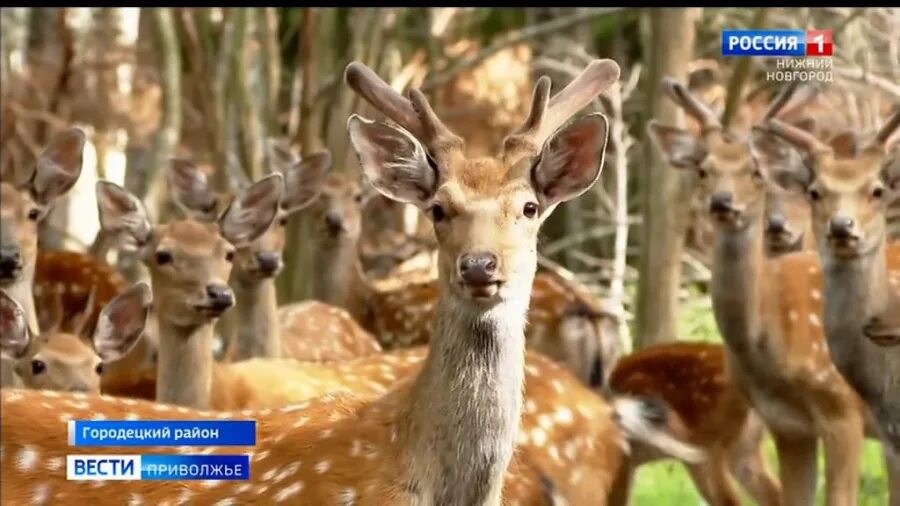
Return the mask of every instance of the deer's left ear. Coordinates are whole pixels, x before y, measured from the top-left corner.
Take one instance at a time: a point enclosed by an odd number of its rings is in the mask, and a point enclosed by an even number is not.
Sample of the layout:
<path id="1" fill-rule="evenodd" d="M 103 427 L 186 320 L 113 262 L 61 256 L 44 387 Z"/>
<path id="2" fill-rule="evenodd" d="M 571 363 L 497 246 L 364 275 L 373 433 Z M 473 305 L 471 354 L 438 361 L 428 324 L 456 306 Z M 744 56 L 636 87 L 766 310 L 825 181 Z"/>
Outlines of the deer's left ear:
<path id="1" fill-rule="evenodd" d="M 787 191 L 804 192 L 812 181 L 813 175 L 809 168 L 803 163 L 800 153 L 785 141 L 764 129 L 755 126 L 751 131 L 750 145 L 751 154 L 757 166 L 767 179 L 773 182 L 779 187 Z"/>
<path id="2" fill-rule="evenodd" d="M 533 168 L 531 174 L 532 183 L 545 209 L 577 197 L 592 187 L 601 174 L 608 137 L 608 120 L 603 114 L 595 113 L 576 119 L 560 129 L 545 142 L 538 161 Z"/>
<path id="3" fill-rule="evenodd" d="M 46 205 L 68 192 L 76 183 L 81 173 L 82 168 L 83 152 L 86 141 L 85 133 L 77 128 L 71 128 L 58 135 L 44 151 L 38 159 L 29 184 L 32 195 L 39 204 Z"/>
<path id="4" fill-rule="evenodd" d="M 222 236 L 235 247 L 242 247 L 254 241 L 265 233 L 276 218 L 279 206 L 284 190 L 284 179 L 279 173 L 272 173 L 239 192 L 219 219 L 220 231 Z"/>

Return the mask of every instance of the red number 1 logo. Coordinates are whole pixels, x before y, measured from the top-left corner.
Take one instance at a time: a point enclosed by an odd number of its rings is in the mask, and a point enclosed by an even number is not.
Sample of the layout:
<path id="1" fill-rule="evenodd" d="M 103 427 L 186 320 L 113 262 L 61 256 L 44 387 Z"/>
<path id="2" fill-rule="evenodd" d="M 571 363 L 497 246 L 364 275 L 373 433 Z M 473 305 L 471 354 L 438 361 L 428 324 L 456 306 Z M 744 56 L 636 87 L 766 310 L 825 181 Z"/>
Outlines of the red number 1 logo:
<path id="1" fill-rule="evenodd" d="M 828 29 L 829 30 L 809 30 L 806 34 L 806 56 L 833 56 L 833 51 L 832 30 Z"/>

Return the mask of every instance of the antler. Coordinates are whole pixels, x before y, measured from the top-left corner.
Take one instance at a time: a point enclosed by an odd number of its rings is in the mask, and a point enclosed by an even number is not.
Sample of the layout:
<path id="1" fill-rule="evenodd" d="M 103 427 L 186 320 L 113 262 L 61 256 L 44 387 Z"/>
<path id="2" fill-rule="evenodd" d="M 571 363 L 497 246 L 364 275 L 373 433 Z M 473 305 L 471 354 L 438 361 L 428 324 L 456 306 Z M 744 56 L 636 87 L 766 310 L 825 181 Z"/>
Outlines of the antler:
<path id="1" fill-rule="evenodd" d="M 762 122 L 766 122 L 770 119 L 775 118 L 782 110 L 789 101 L 799 87 L 799 81 L 792 81 L 789 85 L 785 87 L 777 97 L 772 102 L 762 118 Z"/>
<path id="2" fill-rule="evenodd" d="M 900 104 L 898 104 L 893 113 L 879 131 L 873 141 L 874 144 L 880 147 L 884 145 L 892 135 L 897 128 L 900 127 Z"/>
<path id="3" fill-rule="evenodd" d="M 812 155 L 820 155 L 834 152 L 828 144 L 822 142 L 811 133 L 799 128 L 776 119 L 772 118 L 766 122 L 766 128 L 772 133 L 784 139 L 788 142 L 807 152 Z"/>
<path id="4" fill-rule="evenodd" d="M 711 110 L 690 92 L 679 82 L 673 78 L 669 77 L 663 77 L 663 89 L 673 100 L 677 104 L 700 123 L 702 134 L 706 136 L 713 133 L 717 133 L 722 131 L 722 126 L 719 119 L 712 110 Z"/>
<path id="5" fill-rule="evenodd" d="M 390 119 L 398 124 L 430 147 L 434 146 L 439 140 L 459 139 L 437 116 L 422 92 L 417 89 L 410 89 L 410 99 L 405 98 L 392 88 L 373 71 L 360 62 L 351 62 L 347 67 L 345 73 L 345 81 L 353 90 L 374 107 Z"/>
<path id="6" fill-rule="evenodd" d="M 551 134 L 592 101 L 599 94 L 619 79 L 620 69 L 617 63 L 609 59 L 597 59 L 588 64 L 586 68 L 560 92 L 550 99 L 550 79 L 545 76 L 540 77 L 535 84 L 531 108 L 522 126 L 504 139 L 504 151 L 509 152 L 516 146 L 525 145 L 537 151 Z"/>

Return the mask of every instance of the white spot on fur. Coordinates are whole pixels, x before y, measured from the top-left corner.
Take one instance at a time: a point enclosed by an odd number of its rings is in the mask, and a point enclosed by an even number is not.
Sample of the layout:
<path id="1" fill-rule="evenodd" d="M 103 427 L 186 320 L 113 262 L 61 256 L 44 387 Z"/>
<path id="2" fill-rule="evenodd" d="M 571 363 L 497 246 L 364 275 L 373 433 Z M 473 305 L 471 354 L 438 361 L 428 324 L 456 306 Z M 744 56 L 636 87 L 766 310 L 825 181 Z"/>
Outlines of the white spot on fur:
<path id="1" fill-rule="evenodd" d="M 257 462 L 259 462 L 267 458 L 271 451 L 267 450 L 263 450 L 258 453 L 254 455 L 253 460 Z"/>
<path id="2" fill-rule="evenodd" d="M 130 506 L 140 506 L 144 503 L 140 495 L 135 493 L 131 493 L 129 497 L 128 504 Z"/>
<path id="3" fill-rule="evenodd" d="M 535 446 L 539 447 L 543 447 L 547 440 L 547 435 L 543 430 L 536 428 L 531 431 L 531 435 L 530 437 L 535 445 Z"/>
<path id="4" fill-rule="evenodd" d="M 287 486 L 277 492 L 272 498 L 277 502 L 283 502 L 299 494 L 302 489 L 304 485 L 302 481 L 298 481 Z"/>
<path id="5" fill-rule="evenodd" d="M 561 424 L 570 424 L 573 422 L 574 418 L 572 411 L 568 407 L 562 406 L 556 410 L 554 417 L 556 421 Z"/>
<path id="6" fill-rule="evenodd" d="M 25 445 L 20 451 L 16 459 L 16 466 L 20 471 L 25 472 L 31 471 L 38 459 L 38 453 L 31 445 Z"/>
<path id="7" fill-rule="evenodd" d="M 42 483 L 35 486 L 32 496 L 32 504 L 36 505 L 41 505 L 46 504 L 46 502 L 49 497 L 49 485 L 45 483 Z"/>
<path id="8" fill-rule="evenodd" d="M 340 501 L 342 505 L 346 506 L 350 506 L 354 505 L 356 500 L 357 494 L 355 489 L 351 487 L 346 487 L 341 491 L 340 496 Z"/>
<path id="9" fill-rule="evenodd" d="M 45 468 L 49 471 L 57 471 L 62 468 L 63 463 L 63 459 L 60 457 L 51 457 L 45 461 Z"/>
<path id="10" fill-rule="evenodd" d="M 316 464 L 314 468 L 319 474 L 323 474 L 329 470 L 331 466 L 331 462 L 327 460 L 323 460 Z"/>
<path id="11" fill-rule="evenodd" d="M 795 322 L 798 321 L 799 317 L 796 311 L 792 310 L 790 310 L 788 314 L 788 317 L 791 322 Z"/>

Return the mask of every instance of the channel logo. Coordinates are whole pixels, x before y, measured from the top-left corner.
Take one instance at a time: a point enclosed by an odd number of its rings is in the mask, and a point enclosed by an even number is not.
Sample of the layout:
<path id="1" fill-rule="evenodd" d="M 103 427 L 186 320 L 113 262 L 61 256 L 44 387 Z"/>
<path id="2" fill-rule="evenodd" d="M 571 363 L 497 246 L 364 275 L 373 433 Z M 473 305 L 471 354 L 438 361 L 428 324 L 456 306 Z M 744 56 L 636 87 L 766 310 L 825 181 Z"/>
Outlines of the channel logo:
<path id="1" fill-rule="evenodd" d="M 824 56 L 829 57 L 833 55 L 833 47 L 832 30 L 722 30 L 722 56 L 761 56 L 784 57 L 813 57 Z"/>

